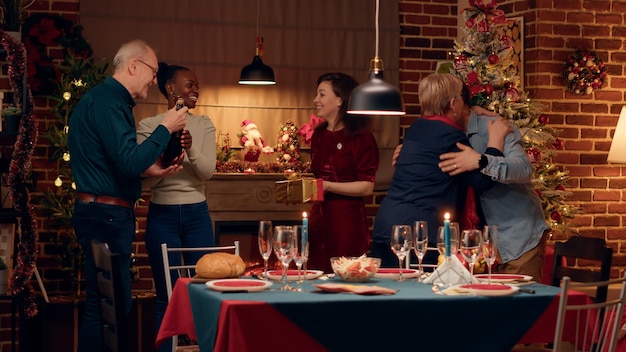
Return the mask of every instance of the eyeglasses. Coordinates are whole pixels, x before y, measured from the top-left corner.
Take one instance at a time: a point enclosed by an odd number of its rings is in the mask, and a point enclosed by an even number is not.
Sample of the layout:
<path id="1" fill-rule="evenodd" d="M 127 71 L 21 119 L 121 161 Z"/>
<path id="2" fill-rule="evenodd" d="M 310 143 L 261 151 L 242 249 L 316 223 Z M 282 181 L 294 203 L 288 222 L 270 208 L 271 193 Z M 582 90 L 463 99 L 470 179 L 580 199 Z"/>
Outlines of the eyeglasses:
<path id="1" fill-rule="evenodd" d="M 134 59 L 141 63 L 145 65 L 152 70 L 153 74 L 153 80 L 156 76 L 158 71 L 158 69 L 148 64 L 140 59 Z"/>

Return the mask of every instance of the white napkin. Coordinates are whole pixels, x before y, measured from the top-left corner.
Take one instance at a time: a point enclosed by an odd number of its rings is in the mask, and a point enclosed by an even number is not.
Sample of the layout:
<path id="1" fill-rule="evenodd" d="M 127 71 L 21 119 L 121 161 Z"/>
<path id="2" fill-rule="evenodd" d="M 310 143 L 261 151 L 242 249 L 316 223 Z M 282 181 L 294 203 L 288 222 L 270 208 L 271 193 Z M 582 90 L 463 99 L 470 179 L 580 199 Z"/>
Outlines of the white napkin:
<path id="1" fill-rule="evenodd" d="M 439 266 L 422 282 L 431 284 L 438 283 L 442 283 L 451 285 L 460 284 L 478 283 L 477 279 L 471 276 L 469 270 L 465 268 L 456 255 L 452 255 L 449 263 L 445 262 Z"/>

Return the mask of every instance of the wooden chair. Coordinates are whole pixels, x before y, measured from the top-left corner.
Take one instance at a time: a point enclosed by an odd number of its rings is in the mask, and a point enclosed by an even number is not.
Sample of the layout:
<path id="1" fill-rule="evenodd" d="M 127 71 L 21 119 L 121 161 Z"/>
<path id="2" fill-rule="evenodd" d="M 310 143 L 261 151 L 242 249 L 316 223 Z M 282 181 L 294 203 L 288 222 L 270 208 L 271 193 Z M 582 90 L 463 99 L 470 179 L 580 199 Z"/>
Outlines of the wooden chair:
<path id="1" fill-rule="evenodd" d="M 557 321 L 554 340 L 553 351 L 560 351 L 565 343 L 562 338 L 566 328 L 573 331 L 575 350 L 581 351 L 614 352 L 618 337 L 618 331 L 620 327 L 626 290 L 626 277 L 598 282 L 572 282 L 569 277 L 565 276 L 562 281 Z M 619 296 L 613 299 L 581 305 L 567 303 L 567 290 L 579 290 L 591 287 L 603 288 L 607 289 L 610 284 L 621 284 Z"/>
<path id="2" fill-rule="evenodd" d="M 556 242 L 554 248 L 553 272 L 551 285 L 555 286 L 559 286 L 563 277 L 568 276 L 573 282 L 596 282 L 609 280 L 612 260 L 612 248 L 607 247 L 604 239 L 577 236 L 573 236 L 564 242 Z M 575 260 L 587 260 L 599 262 L 601 270 L 597 271 L 583 268 L 576 268 L 568 266 L 563 266 L 563 260 L 564 256 L 568 261 Z M 607 298 L 608 286 L 598 286 L 594 298 L 595 302 L 604 302 Z"/>
<path id="3" fill-rule="evenodd" d="M 220 251 L 225 251 L 232 252 L 236 255 L 239 255 L 239 241 L 234 241 L 233 245 L 189 248 L 176 248 L 168 247 L 166 242 L 161 244 L 163 262 L 168 301 L 170 300 L 172 293 L 173 286 L 172 281 L 172 275 L 176 278 L 185 277 L 193 277 L 196 262 L 185 263 L 184 258 L 186 253 L 190 253 L 194 252 L 203 254 Z M 178 346 L 178 337 L 174 336 L 172 339 L 172 352 L 195 351 L 199 351 L 198 346 Z M 170 265 L 171 259 L 171 255 L 176 256 L 178 265 Z"/>
<path id="4" fill-rule="evenodd" d="M 94 261 L 97 272 L 97 276 L 98 288 L 101 299 L 100 303 L 102 320 L 102 331 L 103 345 L 110 351 L 114 352 L 126 350 L 128 337 L 127 336 L 126 316 L 124 306 L 124 297 L 120 275 L 120 267 L 118 255 L 111 252 L 107 244 L 95 240 L 91 242 Z"/>

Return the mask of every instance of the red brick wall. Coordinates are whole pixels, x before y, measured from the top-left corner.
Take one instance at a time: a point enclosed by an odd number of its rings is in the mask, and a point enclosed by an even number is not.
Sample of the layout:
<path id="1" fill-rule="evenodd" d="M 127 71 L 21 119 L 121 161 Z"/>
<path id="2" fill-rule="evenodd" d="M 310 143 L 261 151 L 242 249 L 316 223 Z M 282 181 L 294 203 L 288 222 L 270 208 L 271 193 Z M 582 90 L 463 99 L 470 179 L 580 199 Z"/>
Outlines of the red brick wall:
<path id="1" fill-rule="evenodd" d="M 615 277 L 625 264 L 621 239 L 626 239 L 626 231 L 621 229 L 623 211 L 626 207 L 621 189 L 626 180 L 621 166 L 607 165 L 606 159 L 612 133 L 624 99 L 625 82 L 622 71 L 622 63 L 626 58 L 621 52 L 626 26 L 621 15 L 626 9 L 626 3 L 614 1 L 544 1 L 508 1 L 499 3 L 499 8 L 505 11 L 509 17 L 525 16 L 525 86 L 532 98 L 544 103 L 552 126 L 562 130 L 560 136 L 564 143 L 564 150 L 555 157 L 554 161 L 570 171 L 571 179 L 570 190 L 575 193 L 569 198 L 573 204 L 579 205 L 584 212 L 573 220 L 583 235 L 603 237 L 615 248 Z M 400 0 L 400 84 L 408 114 L 400 119 L 402 128 L 406 128 L 420 113 L 417 95 L 417 84 L 421 77 L 434 71 L 438 61 L 446 60 L 458 32 L 457 23 L 457 1 Z M 589 96 L 575 96 L 565 92 L 560 74 L 564 60 L 578 45 L 596 51 L 608 65 L 609 77 L 604 88 Z M 40 255 L 38 265 L 45 278 L 52 280 L 55 275 L 55 257 L 49 253 L 48 243 L 54 230 L 47 226 L 48 220 L 40 217 L 37 222 L 40 230 Z M 46 161 L 47 146 L 44 139 L 40 138 L 32 164 L 39 177 L 38 189 L 52 188 L 57 169 Z M 57 1 L 52 0 L 44 1 L 39 0 L 28 11 L 59 13 L 71 19 L 78 19 L 79 0 Z M 151 289 L 150 273 L 143 248 L 143 227 L 146 208 L 140 208 L 138 214 L 140 221 L 140 232 L 135 245 L 142 277 L 146 279 L 134 287 L 138 290 Z M 44 99 L 36 101 L 40 132 L 45 131 L 52 116 Z M 368 210 L 372 222 L 382 195 L 377 193 L 371 200 Z M 59 289 L 52 284 L 51 291 Z"/>
<path id="2" fill-rule="evenodd" d="M 626 220 L 626 193 L 622 190 L 626 184 L 626 167 L 606 163 L 607 155 L 620 110 L 624 102 L 626 84 L 624 79 L 623 64 L 626 59 L 623 42 L 626 36 L 626 23 L 622 14 L 626 9 L 626 3 L 615 1 L 538 0 L 534 1 L 498 1 L 499 7 L 510 17 L 524 16 L 525 25 L 525 89 L 530 92 L 530 98 L 542 102 L 549 117 L 551 126 L 561 131 L 560 136 L 564 143 L 564 150 L 558 153 L 553 161 L 568 171 L 571 178 L 568 189 L 574 193 L 567 201 L 580 207 L 583 212 L 572 221 L 582 235 L 605 238 L 614 251 L 612 277 L 622 274 L 626 265 L 626 230 L 621 227 Z M 452 46 L 452 41 L 457 34 L 456 16 L 458 9 L 455 1 L 417 1 L 400 0 L 401 47 L 400 64 L 400 88 L 403 92 L 408 115 L 401 120 L 404 129 L 420 114 L 415 86 L 421 77 L 434 71 L 437 61 L 446 60 L 446 53 Z M 588 96 L 579 96 L 568 93 L 564 88 L 561 73 L 564 61 L 579 46 L 596 52 L 607 63 L 609 76 L 603 88 Z"/>
<path id="3" fill-rule="evenodd" d="M 499 1 L 499 7 L 510 17 L 523 16 L 525 20 L 525 86 L 531 97 L 545 104 L 551 126 L 562 130 L 560 137 L 564 143 L 564 148 L 553 161 L 569 171 L 571 178 L 569 189 L 574 193 L 568 200 L 583 210 L 573 221 L 583 235 L 605 238 L 614 249 L 613 276 L 621 274 L 626 266 L 625 248 L 626 232 L 621 226 L 626 220 L 626 193 L 622 190 L 626 184 L 626 167 L 607 164 L 606 159 L 618 115 L 625 98 L 626 81 L 622 66 L 626 58 L 622 44 L 626 36 L 626 23 L 622 14 L 626 11 L 626 3 L 617 1 L 553 0 L 536 0 L 532 1 Z M 406 128 L 420 113 L 417 95 L 417 84 L 421 77 L 434 71 L 438 61 L 445 60 L 457 34 L 457 0 L 400 0 L 400 84 L 408 114 L 400 119 L 402 128 Z M 596 51 L 608 65 L 609 76 L 604 88 L 588 96 L 575 96 L 565 92 L 560 74 L 564 60 L 578 46 Z M 37 221 L 40 237 L 38 266 L 51 292 L 60 288 L 54 284 L 54 277 L 58 275 L 54 256 L 50 251 L 50 239 L 55 230 L 47 225 L 49 221 L 41 216 Z M 46 141 L 40 137 L 33 160 L 33 166 L 38 175 L 38 190 L 52 188 L 56 172 L 55 166 L 48 163 Z M 37 0 L 28 11 L 59 13 L 70 19 L 78 19 L 79 0 Z M 148 262 L 143 247 L 143 225 L 140 231 L 135 247 L 143 281 L 133 287 L 137 290 L 152 289 Z M 40 132 L 44 132 L 52 118 L 45 99 L 36 99 L 36 114 Z M 374 194 L 367 209 L 372 222 L 383 194 Z M 0 341 L 8 340 L 8 318 L 5 313 L 1 317 Z M 140 225 L 145 223 L 146 208 L 139 208 Z M 7 345 L 2 345 L 0 350 L 7 351 Z M 0 79 L 0 87 L 5 86 Z"/>

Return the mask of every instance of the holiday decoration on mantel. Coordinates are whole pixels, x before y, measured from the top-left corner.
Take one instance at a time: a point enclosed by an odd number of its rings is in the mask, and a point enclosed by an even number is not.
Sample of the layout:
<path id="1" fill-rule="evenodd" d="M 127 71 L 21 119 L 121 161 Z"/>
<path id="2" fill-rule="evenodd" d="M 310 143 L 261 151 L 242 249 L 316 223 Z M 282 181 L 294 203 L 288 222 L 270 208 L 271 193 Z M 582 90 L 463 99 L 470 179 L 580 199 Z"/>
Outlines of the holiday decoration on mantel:
<path id="1" fill-rule="evenodd" d="M 566 220 L 573 218 L 575 214 L 580 213 L 578 209 L 565 203 L 565 198 L 570 195 L 565 186 L 569 179 L 568 172 L 551 163 L 554 150 L 563 148 L 558 136 L 558 131 L 547 125 L 550 117 L 542 112 L 543 107 L 540 103 L 530 99 L 527 92 L 520 90 L 520 78 L 512 59 L 512 40 L 505 32 L 508 21 L 503 11 L 497 9 L 497 3 L 492 0 L 485 4 L 482 0 L 469 0 L 470 7 L 462 11 L 465 22 L 460 28 L 466 33 L 462 40 L 456 40 L 452 72 L 460 77 L 470 90 L 471 104 L 483 107 L 495 112 L 508 119 L 519 128 L 522 135 L 526 152 L 534 168 L 534 176 L 532 181 L 541 200 L 545 218 L 555 234 L 562 237 L 573 231 Z"/>
<path id="2" fill-rule="evenodd" d="M 607 70 L 603 61 L 593 53 L 586 49 L 578 48 L 574 54 L 570 55 L 565 62 L 562 74 L 564 78 L 564 82 L 569 92 L 578 95 L 590 95 L 594 90 L 602 88 L 604 82 L 607 74 Z"/>
<path id="3" fill-rule="evenodd" d="M 271 154 L 275 151 L 266 144 L 256 124 L 250 120 L 246 119 L 241 124 L 242 129 L 240 133 L 237 134 L 240 139 L 240 143 L 243 147 L 244 161 L 257 162 L 261 153 L 267 154 Z"/>
<path id="4" fill-rule="evenodd" d="M 283 163 L 294 163 L 300 161 L 300 149 L 298 137 L 298 130 L 293 121 L 287 120 L 285 123 L 280 125 L 278 133 L 277 144 L 275 149 L 278 155 L 276 161 Z"/>
<path id="5" fill-rule="evenodd" d="M 314 114 L 312 113 L 310 116 L 310 120 L 309 122 L 304 124 L 299 128 L 298 133 L 299 135 L 303 137 L 304 141 L 305 144 L 310 145 L 311 143 L 311 139 L 316 126 L 320 123 L 324 121 L 322 118 L 318 117 Z"/>

